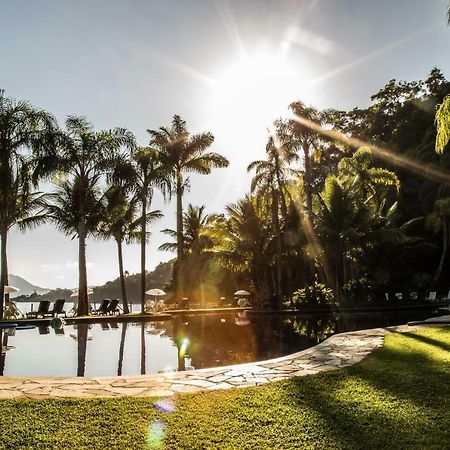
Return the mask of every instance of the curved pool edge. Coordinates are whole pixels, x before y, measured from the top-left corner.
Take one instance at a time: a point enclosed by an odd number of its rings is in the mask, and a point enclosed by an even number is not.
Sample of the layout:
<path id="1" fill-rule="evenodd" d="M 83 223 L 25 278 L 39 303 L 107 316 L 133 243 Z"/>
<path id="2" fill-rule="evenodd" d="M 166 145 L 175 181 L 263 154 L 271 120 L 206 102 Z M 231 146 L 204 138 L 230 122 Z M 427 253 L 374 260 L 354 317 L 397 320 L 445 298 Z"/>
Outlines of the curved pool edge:
<path id="1" fill-rule="evenodd" d="M 113 397 L 166 397 L 181 393 L 223 389 L 249 387 L 350 366 L 357 363 L 383 344 L 384 336 L 389 333 L 409 331 L 413 328 L 404 325 L 396 327 L 378 328 L 336 334 L 315 346 L 296 353 L 274 359 L 243 364 L 180 372 L 129 376 L 95 377 L 0 377 L 0 398 L 30 398 L 41 399 L 71 397 L 80 398 Z"/>

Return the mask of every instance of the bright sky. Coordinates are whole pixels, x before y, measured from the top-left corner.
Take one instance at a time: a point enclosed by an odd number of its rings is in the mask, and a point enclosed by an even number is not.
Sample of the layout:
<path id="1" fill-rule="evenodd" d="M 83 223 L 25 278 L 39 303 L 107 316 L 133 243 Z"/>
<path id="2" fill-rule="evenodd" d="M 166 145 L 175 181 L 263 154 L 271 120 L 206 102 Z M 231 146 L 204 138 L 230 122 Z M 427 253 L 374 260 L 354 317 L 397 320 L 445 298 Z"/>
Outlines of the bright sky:
<path id="1" fill-rule="evenodd" d="M 192 131 L 211 131 L 216 137 L 212 150 L 222 153 L 232 161 L 229 168 L 216 170 L 211 176 L 194 176 L 185 203 L 205 204 L 208 212 L 217 212 L 249 191 L 249 181 L 245 168 L 250 161 L 263 158 L 268 129 L 276 117 L 288 115 L 288 103 L 299 99 L 319 107 L 349 108 L 368 104 L 371 96 L 391 78 L 410 80 L 424 78 L 435 65 L 450 79 L 450 27 L 446 26 L 447 0 L 249 0 L 167 0 L 163 1 L 141 0 L 16 0 L 0 4 L 0 86 L 11 96 L 24 99 L 55 114 L 61 124 L 68 113 L 85 115 L 100 129 L 124 126 L 133 132 L 142 146 L 149 141 L 145 129 L 169 125 L 173 114 L 181 114 Z M 49 225 L 25 234 L 12 231 L 9 242 L 9 271 L 43 287 L 72 287 L 77 285 L 77 244 Z M 90 240 L 87 247 L 90 286 L 118 277 L 115 243 Z M 175 255 L 156 251 L 166 239 L 158 230 L 175 227 L 174 205 L 166 205 L 158 195 L 153 206 L 164 211 L 165 217 L 154 226 L 147 263 L 149 269 Z M 132 273 L 139 271 L 139 248 L 134 245 L 125 248 L 125 268 Z"/>

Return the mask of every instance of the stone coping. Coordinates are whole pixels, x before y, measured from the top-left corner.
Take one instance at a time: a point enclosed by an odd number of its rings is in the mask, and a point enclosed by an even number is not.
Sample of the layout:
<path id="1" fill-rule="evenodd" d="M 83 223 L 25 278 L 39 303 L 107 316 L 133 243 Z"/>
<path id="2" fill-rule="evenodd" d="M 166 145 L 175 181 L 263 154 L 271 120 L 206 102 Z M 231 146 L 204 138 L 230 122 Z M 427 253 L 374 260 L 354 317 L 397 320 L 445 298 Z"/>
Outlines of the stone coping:
<path id="1" fill-rule="evenodd" d="M 360 361 L 375 349 L 383 344 L 384 336 L 392 332 L 403 332 L 412 329 L 406 325 L 398 327 L 379 328 L 336 334 L 315 346 L 296 353 L 274 359 L 258 362 L 181 372 L 175 372 L 130 376 L 92 377 L 0 377 L 0 398 L 30 398 L 41 399 L 61 397 L 91 398 L 96 397 L 166 397 L 181 393 L 255 386 L 299 376 L 307 375 L 350 366 Z"/>

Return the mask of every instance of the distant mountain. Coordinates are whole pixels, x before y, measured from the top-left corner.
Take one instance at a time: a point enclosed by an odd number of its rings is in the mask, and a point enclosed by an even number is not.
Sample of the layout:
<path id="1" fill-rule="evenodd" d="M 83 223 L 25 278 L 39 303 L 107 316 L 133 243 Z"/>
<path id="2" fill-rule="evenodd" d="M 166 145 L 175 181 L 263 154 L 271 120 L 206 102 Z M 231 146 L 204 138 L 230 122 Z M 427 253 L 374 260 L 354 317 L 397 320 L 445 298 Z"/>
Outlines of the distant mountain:
<path id="1" fill-rule="evenodd" d="M 72 289 L 58 289 L 50 290 L 32 285 L 22 278 L 10 274 L 10 284 L 15 287 L 19 288 L 21 292 L 15 293 L 16 301 L 31 302 L 37 302 L 41 300 L 45 300 L 54 301 L 60 298 L 64 298 L 69 301 Z M 146 273 L 146 288 L 151 289 L 155 288 L 166 289 L 166 285 L 170 282 L 172 274 L 172 262 L 161 263 L 152 271 Z M 120 282 L 119 278 L 99 286 L 93 287 L 93 294 L 89 297 L 93 301 L 98 301 L 105 298 L 121 298 Z M 127 291 L 128 299 L 135 304 L 139 303 L 140 281 L 140 274 L 133 274 L 126 277 L 125 282 Z M 15 279 L 19 279 L 31 286 L 31 289 L 26 289 L 23 284 L 16 283 Z"/>
<path id="2" fill-rule="evenodd" d="M 32 284 L 22 277 L 17 275 L 9 274 L 9 285 L 13 286 L 19 289 L 19 292 L 14 293 L 9 296 L 13 297 L 11 298 L 23 295 L 29 295 L 35 292 L 38 294 L 43 294 L 47 293 L 50 289 L 40 287 Z"/>

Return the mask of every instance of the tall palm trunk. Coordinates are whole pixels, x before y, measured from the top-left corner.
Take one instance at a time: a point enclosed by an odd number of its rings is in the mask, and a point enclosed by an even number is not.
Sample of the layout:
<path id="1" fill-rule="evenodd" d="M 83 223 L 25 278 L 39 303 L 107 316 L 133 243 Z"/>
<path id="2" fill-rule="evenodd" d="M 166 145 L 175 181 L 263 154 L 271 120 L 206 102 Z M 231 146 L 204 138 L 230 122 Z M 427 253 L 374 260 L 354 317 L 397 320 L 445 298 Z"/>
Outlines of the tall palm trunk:
<path id="1" fill-rule="evenodd" d="M 145 313 L 144 312 L 145 302 L 146 278 L 146 273 L 145 269 L 146 263 L 146 217 L 147 201 L 145 197 L 142 200 L 142 206 L 141 229 L 141 235 L 140 239 L 141 243 L 141 286 L 140 292 L 141 314 Z"/>
<path id="2" fill-rule="evenodd" d="M 278 197 L 277 193 L 272 186 L 272 212 L 274 225 L 277 236 L 276 237 L 276 246 L 277 244 L 276 253 L 276 271 L 277 273 L 275 290 L 278 295 L 281 293 L 282 281 L 282 270 L 281 266 L 282 252 L 282 240 L 280 222 L 278 212 Z"/>
<path id="3" fill-rule="evenodd" d="M 306 201 L 306 209 L 309 217 L 311 216 L 312 210 L 312 200 L 311 177 L 311 162 L 309 148 L 307 144 L 303 144 L 304 160 L 304 171 L 305 169 L 304 178 L 304 186 Z"/>
<path id="4" fill-rule="evenodd" d="M 4 286 L 8 284 L 7 258 L 7 230 L 6 225 L 2 224 L 1 237 L 0 235 L 1 241 L 1 262 L 0 285 L 0 319 L 3 319 L 4 307 Z"/>
<path id="5" fill-rule="evenodd" d="M 178 173 L 177 176 L 176 194 L 177 198 L 177 208 L 176 212 L 177 218 L 177 281 L 176 285 L 177 291 L 177 297 L 181 296 L 184 288 L 184 251 L 183 218 L 182 199 L 183 193 L 182 178 L 180 173 Z"/>
<path id="6" fill-rule="evenodd" d="M 123 308 L 124 313 L 127 314 L 129 313 L 129 309 L 127 299 L 125 281 L 123 266 L 122 242 L 123 241 L 117 240 L 115 241 L 117 242 L 118 254 L 119 272 L 121 289 Z"/>
<path id="7" fill-rule="evenodd" d="M 78 315 L 81 316 L 88 315 L 89 311 L 87 289 L 87 280 L 86 257 L 86 225 L 84 216 L 83 215 L 79 225 L 79 278 L 78 301 Z"/>

